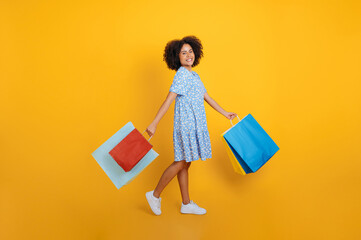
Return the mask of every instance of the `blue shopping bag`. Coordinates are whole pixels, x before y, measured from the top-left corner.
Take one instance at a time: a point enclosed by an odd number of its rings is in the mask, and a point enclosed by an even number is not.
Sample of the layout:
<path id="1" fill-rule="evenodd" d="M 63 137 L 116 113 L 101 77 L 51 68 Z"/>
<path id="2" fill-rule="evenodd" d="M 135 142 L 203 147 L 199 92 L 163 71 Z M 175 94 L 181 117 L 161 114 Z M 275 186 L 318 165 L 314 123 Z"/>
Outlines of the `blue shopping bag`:
<path id="1" fill-rule="evenodd" d="M 276 144 L 258 123 L 251 114 L 249 114 L 241 120 L 240 120 L 238 116 L 239 122 L 226 131 L 223 136 L 231 150 L 234 155 L 242 167 L 245 173 L 254 173 L 266 163 L 279 149 L 279 148 Z M 232 126 L 233 124 L 231 120 Z"/>
<path id="2" fill-rule="evenodd" d="M 125 185 L 129 183 L 142 171 L 159 155 L 151 148 L 145 155 L 130 171 L 126 172 L 118 164 L 112 157 L 109 153 L 115 146 L 119 143 L 130 133 L 135 129 L 134 125 L 130 122 L 129 122 L 117 132 L 97 149 L 92 153 L 92 155 L 113 183 L 118 189 Z"/>

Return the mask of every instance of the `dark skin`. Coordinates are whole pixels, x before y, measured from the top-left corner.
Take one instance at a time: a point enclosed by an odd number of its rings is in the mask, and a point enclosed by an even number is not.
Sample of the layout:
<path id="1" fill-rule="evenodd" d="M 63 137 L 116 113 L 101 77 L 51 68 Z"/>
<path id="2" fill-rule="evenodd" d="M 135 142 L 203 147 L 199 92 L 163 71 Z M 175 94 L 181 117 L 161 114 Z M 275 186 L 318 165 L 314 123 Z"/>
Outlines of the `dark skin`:
<path id="1" fill-rule="evenodd" d="M 160 179 L 153 193 L 155 197 L 159 198 L 161 193 L 171 180 L 177 175 L 178 180 L 182 197 L 183 204 L 187 204 L 190 202 L 188 184 L 188 170 L 192 162 L 187 162 L 184 160 L 181 161 L 175 161 L 165 170 Z M 155 118 L 151 124 L 147 127 L 146 131 L 150 137 L 155 134 L 156 128 L 159 122 L 165 114 L 175 99 L 176 99 L 177 93 L 169 92 L 165 100 L 161 106 Z M 183 67 L 192 72 L 192 65 L 194 61 L 194 55 L 192 47 L 188 44 L 184 44 L 181 49 L 179 55 L 180 61 Z M 214 109 L 221 114 L 227 118 L 231 120 L 237 116 L 237 114 L 232 112 L 227 112 L 213 99 L 206 92 L 204 95 L 204 100 Z"/>

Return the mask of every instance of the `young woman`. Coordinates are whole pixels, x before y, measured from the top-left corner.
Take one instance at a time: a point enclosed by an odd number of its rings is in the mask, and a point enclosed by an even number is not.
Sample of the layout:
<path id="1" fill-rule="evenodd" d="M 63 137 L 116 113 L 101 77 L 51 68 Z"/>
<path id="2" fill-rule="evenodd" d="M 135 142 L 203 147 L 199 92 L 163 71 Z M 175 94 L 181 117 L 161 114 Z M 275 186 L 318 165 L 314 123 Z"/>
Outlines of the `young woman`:
<path id="1" fill-rule="evenodd" d="M 176 71 L 168 96 L 160 108 L 154 120 L 146 130 L 149 136 L 154 135 L 158 123 L 167 111 L 173 100 L 175 100 L 174 115 L 173 141 L 174 149 L 174 161 L 164 172 L 154 190 L 146 193 L 146 197 L 153 212 L 157 215 L 161 215 L 161 201 L 160 194 L 170 181 L 177 175 L 182 197 L 181 213 L 190 214 L 205 214 L 206 210 L 200 207 L 190 199 L 188 188 L 188 170 L 192 162 L 200 159 L 204 161 L 212 157 L 211 146 L 204 105 L 204 100 L 212 107 L 227 118 L 232 119 L 238 115 L 235 113 L 226 111 L 215 102 L 208 94 L 199 76 L 192 68 L 198 65 L 203 56 L 202 45 L 200 40 L 194 36 L 187 36 L 180 40 L 174 40 L 167 43 L 164 53 L 164 60 L 169 68 Z"/>

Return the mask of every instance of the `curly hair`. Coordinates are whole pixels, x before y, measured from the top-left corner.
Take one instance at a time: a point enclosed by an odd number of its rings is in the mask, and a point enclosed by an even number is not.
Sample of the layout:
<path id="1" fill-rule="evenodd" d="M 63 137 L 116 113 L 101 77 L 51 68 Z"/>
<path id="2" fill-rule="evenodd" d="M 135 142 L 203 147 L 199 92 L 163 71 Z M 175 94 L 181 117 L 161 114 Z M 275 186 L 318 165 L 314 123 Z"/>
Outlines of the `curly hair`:
<path id="1" fill-rule="evenodd" d="M 180 40 L 176 39 L 168 42 L 165 48 L 163 56 L 163 61 L 165 61 L 169 69 L 178 71 L 177 70 L 181 67 L 179 56 L 180 51 L 184 44 L 188 44 L 192 47 L 195 57 L 195 59 L 192 65 L 192 67 L 194 67 L 198 65 L 200 61 L 200 60 L 203 56 L 203 47 L 200 40 L 197 37 L 193 36 L 186 36 Z"/>

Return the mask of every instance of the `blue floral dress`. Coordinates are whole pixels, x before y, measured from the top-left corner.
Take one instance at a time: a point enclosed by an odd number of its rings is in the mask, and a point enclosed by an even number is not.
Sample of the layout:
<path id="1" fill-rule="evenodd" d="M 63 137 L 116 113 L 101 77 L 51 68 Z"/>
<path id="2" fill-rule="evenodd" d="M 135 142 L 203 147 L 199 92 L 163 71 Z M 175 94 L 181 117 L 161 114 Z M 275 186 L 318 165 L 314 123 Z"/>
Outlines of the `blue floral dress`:
<path id="1" fill-rule="evenodd" d="M 181 66 L 176 73 L 169 91 L 177 93 L 177 96 L 175 100 L 174 113 L 174 117 L 173 140 L 175 161 L 186 160 L 186 163 L 200 159 L 204 161 L 205 160 L 212 157 L 211 144 L 207 124 L 204 103 L 204 96 L 206 90 L 199 76 L 196 72 L 187 70 L 185 67 Z"/>

